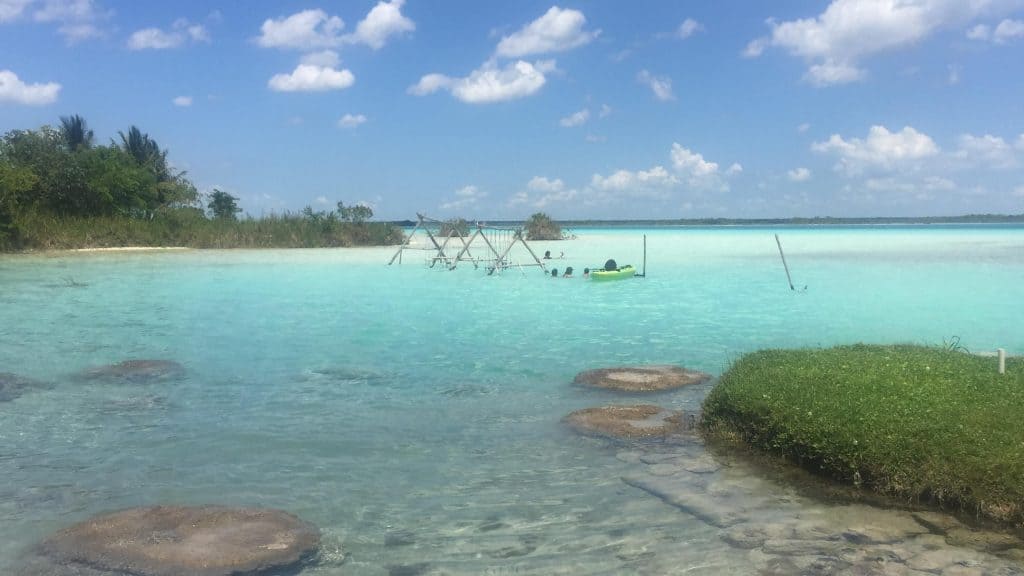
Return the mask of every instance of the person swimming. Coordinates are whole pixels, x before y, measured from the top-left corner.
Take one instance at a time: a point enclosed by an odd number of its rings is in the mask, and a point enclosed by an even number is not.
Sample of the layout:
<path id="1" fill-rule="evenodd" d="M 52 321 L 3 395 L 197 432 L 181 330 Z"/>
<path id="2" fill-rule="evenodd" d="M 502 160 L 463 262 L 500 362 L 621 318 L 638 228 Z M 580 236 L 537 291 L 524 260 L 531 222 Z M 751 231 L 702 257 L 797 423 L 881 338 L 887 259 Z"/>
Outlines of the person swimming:
<path id="1" fill-rule="evenodd" d="M 544 259 L 551 259 L 551 255 L 550 251 L 545 251 L 543 258 Z"/>
<path id="2" fill-rule="evenodd" d="M 570 266 L 565 269 L 565 272 L 563 276 L 565 278 L 571 278 L 573 274 L 573 268 Z"/>
<path id="3" fill-rule="evenodd" d="M 551 276 L 554 278 L 558 278 L 559 277 L 559 273 L 557 268 L 553 268 L 551 272 Z"/>
<path id="4" fill-rule="evenodd" d="M 588 268 L 584 268 L 582 276 L 584 278 L 589 278 L 590 274 L 590 269 Z"/>
<path id="5" fill-rule="evenodd" d="M 614 271 L 618 270 L 617 264 L 614 259 L 608 259 L 604 266 L 604 271 Z"/>

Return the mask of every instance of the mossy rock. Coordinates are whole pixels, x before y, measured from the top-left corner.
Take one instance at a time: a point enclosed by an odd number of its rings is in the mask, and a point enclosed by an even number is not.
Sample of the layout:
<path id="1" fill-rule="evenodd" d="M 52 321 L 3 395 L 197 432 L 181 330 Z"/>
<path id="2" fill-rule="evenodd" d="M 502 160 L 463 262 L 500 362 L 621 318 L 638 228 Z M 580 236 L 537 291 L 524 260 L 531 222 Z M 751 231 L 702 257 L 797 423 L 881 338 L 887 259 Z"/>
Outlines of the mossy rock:
<path id="1" fill-rule="evenodd" d="M 122 381 L 136 383 L 141 383 L 182 378 L 185 374 L 185 369 L 180 363 L 169 360 L 160 360 L 145 359 L 141 360 L 127 360 L 119 363 L 88 369 L 79 373 L 79 379 L 88 380 Z"/>
<path id="2" fill-rule="evenodd" d="M 579 373 L 574 380 L 574 384 L 583 385 L 626 392 L 657 392 L 705 382 L 711 378 L 709 374 L 672 365 L 652 365 L 650 366 L 627 366 L 589 370 Z"/>
<path id="3" fill-rule="evenodd" d="M 104 574 L 130 574 L 134 576 L 251 576 L 272 573 L 298 565 L 313 554 L 319 545 L 320 537 L 318 528 L 289 513 L 277 510 L 255 508 L 158 506 L 131 509 L 98 516 L 55 533 L 39 545 L 39 554 L 77 574 L 79 568 Z"/>
<path id="4" fill-rule="evenodd" d="M 663 438 L 672 434 L 684 432 L 694 427 L 687 422 L 686 415 L 680 411 L 670 411 L 654 405 L 634 405 L 630 406 L 610 406 L 589 408 L 572 412 L 563 419 L 568 425 L 581 433 L 629 440 Z"/>

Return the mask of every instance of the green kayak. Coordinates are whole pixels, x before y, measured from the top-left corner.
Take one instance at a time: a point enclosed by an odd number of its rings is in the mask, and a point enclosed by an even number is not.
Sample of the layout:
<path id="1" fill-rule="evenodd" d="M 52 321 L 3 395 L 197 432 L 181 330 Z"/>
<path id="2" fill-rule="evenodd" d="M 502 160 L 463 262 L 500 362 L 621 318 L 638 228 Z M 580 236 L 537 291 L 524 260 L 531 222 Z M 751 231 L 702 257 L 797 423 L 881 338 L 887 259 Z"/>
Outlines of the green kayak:
<path id="1" fill-rule="evenodd" d="M 626 265 L 614 270 L 606 270 L 602 269 L 592 270 L 590 273 L 590 277 L 594 280 L 598 280 L 602 281 L 607 280 L 616 280 L 634 277 L 636 272 L 632 265 Z"/>

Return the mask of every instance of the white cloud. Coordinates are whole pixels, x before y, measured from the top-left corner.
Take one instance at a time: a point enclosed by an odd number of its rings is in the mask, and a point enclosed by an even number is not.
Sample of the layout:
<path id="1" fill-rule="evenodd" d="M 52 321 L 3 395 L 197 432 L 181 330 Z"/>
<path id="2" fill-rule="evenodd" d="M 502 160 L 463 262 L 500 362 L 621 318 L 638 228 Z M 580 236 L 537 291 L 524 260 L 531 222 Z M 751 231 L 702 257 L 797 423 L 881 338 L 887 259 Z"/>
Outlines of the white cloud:
<path id="1" fill-rule="evenodd" d="M 960 81 L 960 77 L 961 67 L 956 65 L 950 65 L 946 68 L 948 68 L 947 82 L 950 85 L 957 85 Z"/>
<path id="2" fill-rule="evenodd" d="M 576 127 L 584 124 L 590 119 L 590 113 L 589 109 L 583 109 L 561 119 L 559 124 L 563 127 Z"/>
<path id="3" fill-rule="evenodd" d="M 672 83 L 670 78 L 666 76 L 655 77 L 646 70 L 642 70 L 637 76 L 638 81 L 649 86 L 658 100 L 663 101 L 670 101 L 675 99 L 672 89 Z"/>
<path id="4" fill-rule="evenodd" d="M 955 189 L 956 185 L 953 181 L 946 178 L 934 176 L 924 178 L 924 189 L 932 191 L 950 191 Z"/>
<path id="5" fill-rule="evenodd" d="M 347 69 L 339 70 L 333 67 L 319 66 L 312 64 L 299 64 L 291 74 L 277 74 L 268 81 L 268 85 L 272 90 L 282 92 L 302 92 L 340 90 L 350 87 L 354 84 L 355 78 L 351 71 Z"/>
<path id="6" fill-rule="evenodd" d="M 846 140 L 834 133 L 827 141 L 814 143 L 811 148 L 815 152 L 838 155 L 839 161 L 836 168 L 852 175 L 867 169 L 891 169 L 897 166 L 907 166 L 917 161 L 939 154 L 939 148 L 931 138 L 909 126 L 904 127 L 900 132 L 891 132 L 883 126 L 871 126 L 867 139 L 862 140 L 857 138 Z"/>
<path id="7" fill-rule="evenodd" d="M 190 107 L 193 102 L 193 98 L 190 96 L 177 96 L 172 101 L 175 106 L 184 107 Z"/>
<path id="8" fill-rule="evenodd" d="M 661 166 L 656 166 L 646 171 L 637 171 L 619 170 L 606 177 L 594 173 L 591 179 L 591 185 L 594 189 L 604 192 L 610 192 L 625 193 L 630 196 L 641 197 L 667 198 L 671 188 L 680 182 L 677 177 Z"/>
<path id="9" fill-rule="evenodd" d="M 1003 12 L 1019 4 L 1014 0 L 923 0 L 905 1 L 883 0 L 833 0 L 821 14 L 815 17 L 779 22 L 769 18 L 770 35 L 750 42 L 743 54 L 749 57 L 757 57 L 768 47 L 777 47 L 808 61 L 811 65 L 805 78 L 818 86 L 853 82 L 863 79 L 867 73 L 857 65 L 863 59 L 876 54 L 898 50 L 918 43 L 938 30 L 964 24 L 979 16 Z"/>
<path id="10" fill-rule="evenodd" d="M 530 192 L 521 191 L 515 194 L 509 201 L 509 205 L 518 205 L 527 204 L 537 208 L 544 208 L 552 204 L 568 202 L 576 198 L 578 194 L 577 190 L 568 188 L 560 178 L 552 180 L 546 177 L 536 176 L 527 183 L 527 187 Z"/>
<path id="11" fill-rule="evenodd" d="M 1016 147 L 1020 150 L 1024 150 L 1024 133 L 1022 133 L 1018 138 L 1016 142 Z"/>
<path id="12" fill-rule="evenodd" d="M 858 81 L 866 77 L 866 71 L 860 68 L 829 59 L 822 63 L 810 66 L 805 74 L 804 79 L 815 86 L 821 87 Z"/>
<path id="13" fill-rule="evenodd" d="M 1019 198 L 1024 198 L 1024 185 L 1020 185 L 1022 186 L 1017 186 L 1013 191 L 1012 195 Z"/>
<path id="14" fill-rule="evenodd" d="M 0 104 L 8 103 L 31 106 L 42 106 L 55 102 L 61 89 L 61 85 L 53 82 L 47 83 L 26 84 L 13 72 L 9 70 L 0 70 Z"/>
<path id="15" fill-rule="evenodd" d="M 800 133 L 806 133 L 809 129 L 811 124 L 807 123 L 802 123 L 797 127 L 797 131 Z"/>
<path id="16" fill-rule="evenodd" d="M 314 199 L 314 203 L 318 204 L 319 205 L 326 205 L 330 203 L 330 201 L 324 196 L 319 196 Z"/>
<path id="17" fill-rule="evenodd" d="M 563 181 L 557 178 L 553 180 L 545 177 L 536 176 L 527 183 L 527 188 L 532 191 L 545 192 L 559 192 L 565 189 L 565 185 Z"/>
<path id="18" fill-rule="evenodd" d="M 811 171 L 807 168 L 803 167 L 799 167 L 788 171 L 787 175 L 789 179 L 794 182 L 803 182 L 809 180 L 811 177 Z"/>
<path id="19" fill-rule="evenodd" d="M 450 88 L 453 82 L 453 79 L 442 74 L 433 73 L 422 76 L 418 83 L 408 88 L 407 92 L 414 95 L 421 96 L 427 95 L 437 91 L 437 90 Z"/>
<path id="20" fill-rule="evenodd" d="M 613 111 L 610 106 L 606 104 L 602 104 L 601 108 L 598 115 L 599 118 L 604 118 L 610 115 Z"/>
<path id="21" fill-rule="evenodd" d="M 0 23 L 12 21 L 20 17 L 27 6 L 35 0 L 0 0 Z"/>
<path id="22" fill-rule="evenodd" d="M 350 129 L 355 128 L 367 122 L 367 116 L 360 114 L 355 115 L 347 113 L 338 121 L 338 127 Z"/>
<path id="23" fill-rule="evenodd" d="M 419 82 L 408 89 L 408 93 L 421 96 L 443 89 L 449 90 L 455 98 L 467 103 L 491 103 L 522 98 L 533 94 L 540 90 L 546 82 L 545 73 L 555 70 L 554 61 L 540 61 L 532 64 L 521 60 L 509 63 L 503 68 L 499 68 L 495 61 L 490 60 L 465 78 L 454 78 L 439 74 L 429 74 L 421 78 Z"/>
<path id="24" fill-rule="evenodd" d="M 127 44 L 129 49 L 133 50 L 156 49 L 154 50 L 177 48 L 182 46 L 188 42 L 210 42 L 209 33 L 203 25 L 190 23 L 187 19 L 179 19 L 173 23 L 171 29 L 166 31 L 154 27 L 142 29 L 135 32 L 129 37 Z"/>
<path id="25" fill-rule="evenodd" d="M 388 2 L 381 1 L 374 6 L 363 20 L 358 23 L 355 32 L 344 37 L 344 42 L 356 44 L 364 44 L 375 50 L 382 48 L 390 37 L 415 30 L 415 22 L 401 14 L 401 9 L 404 4 L 405 0 L 392 0 Z"/>
<path id="26" fill-rule="evenodd" d="M 63 36 L 68 44 L 72 44 L 85 40 L 102 36 L 102 32 L 97 25 L 98 21 L 109 18 L 110 13 L 99 10 L 93 0 L 38 0 L 31 2 L 27 2 L 16 0 L 0 0 L 0 21 L 4 20 L 1 14 L 6 13 L 10 19 L 16 18 L 24 12 L 25 8 L 32 4 L 42 5 L 31 15 L 36 22 L 51 23 L 58 23 L 58 33 Z"/>
<path id="27" fill-rule="evenodd" d="M 673 143 L 670 154 L 675 170 L 680 173 L 686 175 L 692 179 L 700 179 L 715 175 L 718 171 L 719 165 L 714 162 L 707 162 L 701 154 L 693 152 L 677 143 Z"/>
<path id="28" fill-rule="evenodd" d="M 585 137 L 585 141 L 591 143 L 602 143 L 607 141 L 607 137 L 602 135 L 594 134 L 587 134 Z"/>
<path id="29" fill-rule="evenodd" d="M 442 204 L 440 209 L 447 210 L 460 210 L 476 206 L 480 200 L 486 197 L 487 193 L 480 190 L 476 185 L 468 185 L 454 192 L 455 198 Z"/>
<path id="30" fill-rule="evenodd" d="M 686 39 L 696 33 L 704 30 L 704 26 L 702 24 L 691 18 L 686 18 L 677 29 L 676 34 L 679 38 Z"/>
<path id="31" fill-rule="evenodd" d="M 1020 20 L 1014 20 L 1004 19 L 998 24 L 993 33 L 993 40 L 997 43 L 1005 43 L 1016 38 L 1024 37 L 1024 21 Z"/>
<path id="32" fill-rule="evenodd" d="M 261 47 L 276 48 L 313 49 L 338 46 L 342 41 L 340 32 L 344 27 L 344 21 L 339 17 L 329 15 L 321 9 L 312 9 L 302 11 L 280 19 L 266 19 L 261 27 L 261 35 L 257 38 L 257 42 Z"/>
<path id="33" fill-rule="evenodd" d="M 497 46 L 496 55 L 508 58 L 515 58 L 546 53 L 566 51 L 587 44 L 600 34 L 600 30 L 590 31 L 584 30 L 586 18 L 581 11 L 569 9 L 562 9 L 554 5 L 542 16 L 511 35 L 503 37 Z"/>
<path id="34" fill-rule="evenodd" d="M 995 168 L 1008 168 L 1016 165 L 1016 160 L 1012 146 L 1002 138 L 986 134 L 982 136 L 976 136 L 969 134 L 960 135 L 958 150 L 954 153 L 955 157 L 972 165 L 977 165 Z"/>
<path id="35" fill-rule="evenodd" d="M 726 171 L 726 175 L 734 175 L 739 174 L 743 172 L 743 168 L 741 164 L 733 162 Z"/>

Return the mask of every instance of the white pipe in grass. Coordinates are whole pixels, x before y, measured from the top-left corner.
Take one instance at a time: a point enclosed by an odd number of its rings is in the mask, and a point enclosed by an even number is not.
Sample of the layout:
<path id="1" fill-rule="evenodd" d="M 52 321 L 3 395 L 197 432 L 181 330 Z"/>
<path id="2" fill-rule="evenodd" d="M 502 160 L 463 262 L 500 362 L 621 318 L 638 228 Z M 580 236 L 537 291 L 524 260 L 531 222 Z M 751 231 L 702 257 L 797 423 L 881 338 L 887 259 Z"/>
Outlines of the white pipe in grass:
<path id="1" fill-rule="evenodd" d="M 1005 366 L 1006 354 L 1004 348 L 997 349 L 998 363 L 998 374 L 1005 374 Z"/>

